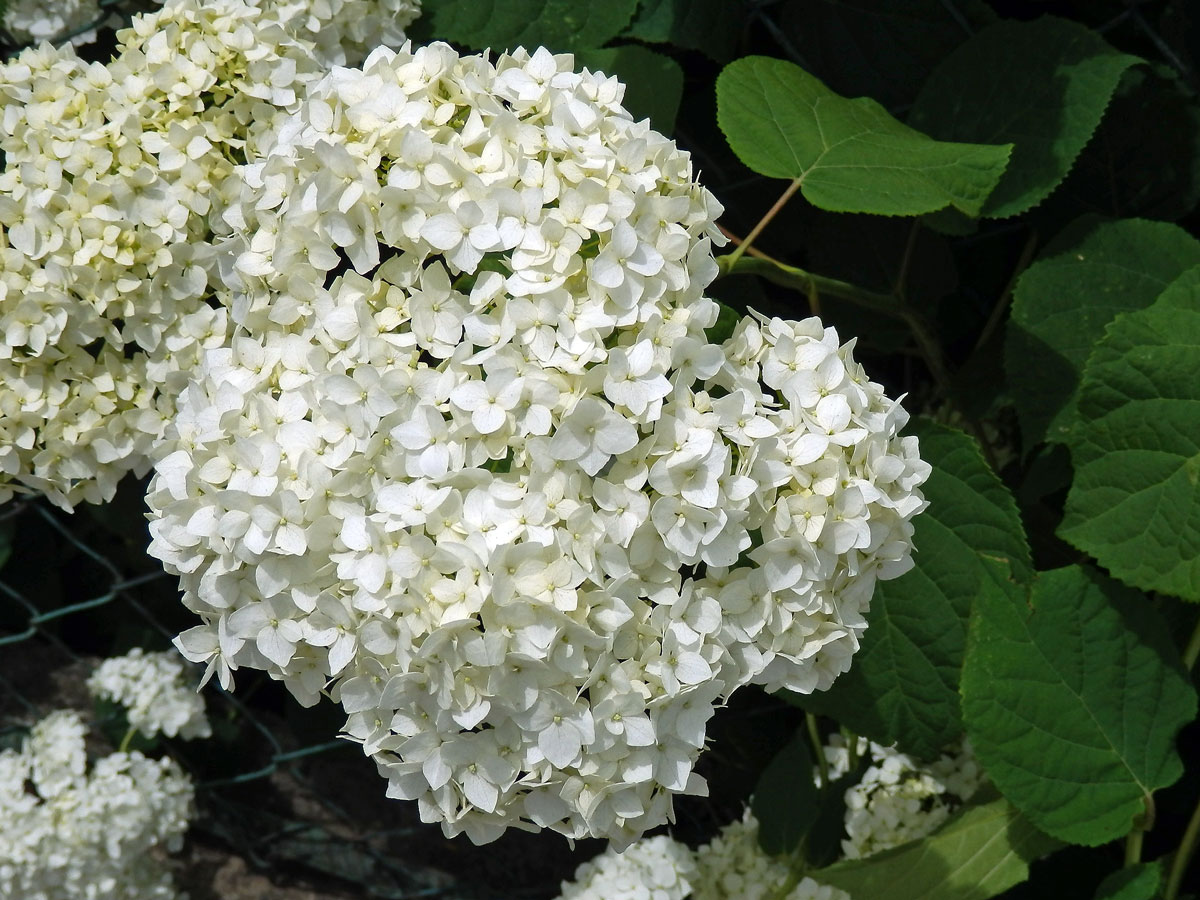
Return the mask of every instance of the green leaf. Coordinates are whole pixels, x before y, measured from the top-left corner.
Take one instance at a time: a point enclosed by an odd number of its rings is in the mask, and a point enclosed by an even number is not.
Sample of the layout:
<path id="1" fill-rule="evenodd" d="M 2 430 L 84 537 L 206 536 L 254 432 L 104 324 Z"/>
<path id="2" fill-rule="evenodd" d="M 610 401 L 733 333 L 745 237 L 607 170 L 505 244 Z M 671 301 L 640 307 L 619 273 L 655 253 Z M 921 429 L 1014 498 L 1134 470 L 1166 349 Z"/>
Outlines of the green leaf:
<path id="1" fill-rule="evenodd" d="M 835 91 L 846 96 L 870 96 L 890 109 L 910 105 L 936 65 L 974 31 L 996 21 L 996 15 L 983 0 L 958 0 L 954 3 L 932 0 L 791 0 L 778 9 L 779 26 L 796 50 L 798 59 Z"/>
<path id="2" fill-rule="evenodd" d="M 584 66 L 607 75 L 616 75 L 626 86 L 623 104 L 637 119 L 649 117 L 655 129 L 667 135 L 673 131 L 683 89 L 684 72 L 676 61 L 665 55 L 635 44 L 616 47 L 577 51 L 577 66 Z"/>
<path id="3" fill-rule="evenodd" d="M 842 889 L 855 898 L 885 898 L 889 900 L 986 900 L 1027 879 L 1029 863 L 1059 847 L 1059 843 L 1043 834 L 1002 797 L 967 808 L 928 837 L 858 860 L 843 862 L 809 873 L 816 881 Z"/>
<path id="4" fill-rule="evenodd" d="M 743 29 L 745 11 L 744 4 L 738 0 L 643 0 L 637 13 L 624 35 L 650 43 L 668 43 L 683 48 L 699 50 L 718 62 L 728 60 L 734 55 L 739 35 Z"/>
<path id="5" fill-rule="evenodd" d="M 1175 782 L 1184 770 L 1175 748 L 1175 734 L 1196 715 L 1196 698 L 1163 621 L 1143 597 L 1093 571 L 1074 566 L 1041 573 L 1030 590 L 1010 580 L 1005 565 L 992 561 L 972 617 L 962 678 L 963 715 L 974 749 L 997 788 L 1040 829 L 1061 840 L 1092 846 L 1120 838 L 1130 830 L 1150 793 Z"/>
<path id="6" fill-rule="evenodd" d="M 1098 887 L 1093 900 L 1153 900 L 1158 894 L 1162 879 L 1162 867 L 1158 862 L 1137 864 L 1120 869 L 1105 878 Z"/>
<path id="7" fill-rule="evenodd" d="M 751 809 L 759 824 L 758 842 L 766 853 L 773 855 L 787 853 L 796 849 L 818 816 L 818 790 L 814 778 L 814 766 L 805 731 L 801 728 L 764 769 L 755 788 L 751 801 Z"/>
<path id="8" fill-rule="evenodd" d="M 855 732 L 925 758 L 935 758 L 943 747 L 963 732 L 958 689 L 971 605 L 987 576 L 982 556 L 1004 557 L 1024 581 L 1032 578 L 1032 568 L 1018 510 L 1009 491 L 987 466 L 975 441 L 962 433 L 931 423 L 916 423 L 922 457 L 934 466 L 930 477 L 922 489 L 930 506 L 914 520 L 915 568 L 898 579 L 878 584 L 868 615 L 869 625 L 853 665 L 828 691 L 808 696 L 787 695 L 786 699 L 819 714 L 831 716 Z"/>
<path id="9" fill-rule="evenodd" d="M 426 16 L 430 18 L 432 31 L 439 38 L 475 49 L 512 50 L 521 45 L 531 50 L 544 45 L 555 52 L 599 47 L 622 31 L 631 22 L 638 0 L 606 0 L 596 3 L 579 3 L 574 0 L 437 0 L 426 4 Z"/>
<path id="10" fill-rule="evenodd" d="M 1198 266 L 1181 275 L 1149 308 L 1117 316 L 1086 365 L 1080 396 L 1078 424 L 1070 439 L 1075 475 L 1059 535 L 1094 557 L 1116 577 L 1134 586 L 1200 601 L 1200 270 Z"/>
<path id="11" fill-rule="evenodd" d="M 726 65 L 717 82 L 718 122 L 732 149 L 749 168 L 767 177 L 799 179 L 803 195 L 819 208 L 840 212 L 863 212 L 887 215 L 920 215 L 950 206 L 976 216 L 1004 170 L 1011 146 L 937 142 L 897 121 L 875 101 L 865 98 L 849 100 L 834 93 L 818 80 L 791 62 L 753 55 Z"/>
<path id="12" fill-rule="evenodd" d="M 1105 326 L 1119 313 L 1149 306 L 1172 281 L 1189 268 L 1200 263 L 1200 243 L 1183 230 L 1171 224 L 1133 219 L 1102 223 L 1093 217 L 1085 217 L 1063 231 L 1016 284 L 1006 347 L 1006 367 L 1027 450 L 1043 439 L 1064 442 L 1075 414 L 1075 397 L 1084 363 L 1104 333 Z"/>
<path id="13" fill-rule="evenodd" d="M 1100 122 L 1124 71 L 1141 60 L 1115 50 L 1093 31 L 1068 20 L 1046 16 L 1031 22 L 1002 21 L 983 30 L 952 52 L 933 73 L 918 97 L 908 119 L 912 125 L 941 140 L 1015 144 L 1011 161 L 1002 179 L 983 207 L 984 217 L 1013 217 L 1041 202 L 1062 181 Z"/>

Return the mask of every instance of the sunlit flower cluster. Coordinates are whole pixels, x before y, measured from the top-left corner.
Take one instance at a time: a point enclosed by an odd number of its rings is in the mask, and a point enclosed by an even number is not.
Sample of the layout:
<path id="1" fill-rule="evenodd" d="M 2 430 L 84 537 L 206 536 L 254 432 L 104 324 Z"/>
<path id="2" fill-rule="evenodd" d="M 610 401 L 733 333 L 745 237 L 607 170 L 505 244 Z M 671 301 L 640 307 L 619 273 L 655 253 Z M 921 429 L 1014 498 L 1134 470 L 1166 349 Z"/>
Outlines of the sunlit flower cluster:
<path id="1" fill-rule="evenodd" d="M 108 900 L 172 900 L 177 896 L 163 854 L 179 848 L 191 811 L 193 786 L 174 761 L 149 759 L 138 753 L 115 753 L 88 765 L 85 747 L 86 729 L 76 713 L 61 710 L 36 723 L 20 750 L 0 751 L 0 896 L 25 900 L 79 900 L 102 897 Z"/>
<path id="2" fill-rule="evenodd" d="M 85 63 L 69 48 L 34 47 L 0 66 L 0 148 L 5 156 L 0 181 L 0 482 L 0 502 L 17 490 L 43 493 L 60 506 L 108 500 L 126 471 L 148 469 L 148 453 L 161 435 L 186 372 L 202 351 L 227 341 L 227 312 L 211 294 L 208 269 L 214 243 L 221 235 L 222 184 L 282 112 L 295 109 L 300 94 L 328 65 L 314 44 L 296 33 L 319 27 L 322 40 L 340 45 L 339 26 L 351 28 L 344 40 L 356 46 L 364 26 L 380 37 L 399 38 L 376 21 L 397 3 L 245 3 L 240 0 L 172 0 L 156 13 L 136 17 L 120 35 L 114 59 L 107 65 Z"/>
<path id="3" fill-rule="evenodd" d="M 859 758 L 868 753 L 871 761 L 858 783 L 846 791 L 845 838 L 842 842 L 843 855 L 849 859 L 857 859 L 930 834 L 944 822 L 952 812 L 972 797 L 985 778 L 968 743 L 953 749 L 932 763 L 924 764 L 894 749 L 860 739 Z M 835 736 L 825 751 L 831 780 L 849 772 L 850 756 L 846 742 Z"/>
<path id="4" fill-rule="evenodd" d="M 186 739 L 210 737 L 211 729 L 206 716 L 203 698 L 197 691 L 194 683 L 189 684 L 184 662 L 176 652 L 146 653 L 140 648 L 135 648 L 125 655 L 104 660 L 88 679 L 87 686 L 92 696 L 124 705 L 129 724 L 148 738 L 159 734 Z"/>
<path id="5" fill-rule="evenodd" d="M 178 647 L 227 683 L 236 667 L 263 668 L 309 705 L 326 689 L 350 715 L 344 732 L 376 760 L 393 797 L 418 800 L 422 817 L 481 842 L 516 824 L 628 841 L 670 817 L 672 794 L 705 789 L 693 768 L 715 706 L 746 682 L 810 691 L 827 687 L 854 654 L 875 580 L 904 572 L 925 475 L 914 440 L 896 437 L 906 417 L 817 319 L 747 321 L 721 346 L 706 340 L 718 310 L 702 294 L 715 275 L 716 201 L 694 181 L 689 156 L 621 108 L 622 85 L 543 50 L 489 59 L 434 46 L 373 53 L 362 70 L 335 69 L 242 170 L 242 197 L 222 212 L 231 232 L 217 259 L 235 331 L 229 346 L 211 350 L 183 395 L 149 495 L 153 554 L 181 579 L 185 602 L 205 623 L 181 635 Z"/>

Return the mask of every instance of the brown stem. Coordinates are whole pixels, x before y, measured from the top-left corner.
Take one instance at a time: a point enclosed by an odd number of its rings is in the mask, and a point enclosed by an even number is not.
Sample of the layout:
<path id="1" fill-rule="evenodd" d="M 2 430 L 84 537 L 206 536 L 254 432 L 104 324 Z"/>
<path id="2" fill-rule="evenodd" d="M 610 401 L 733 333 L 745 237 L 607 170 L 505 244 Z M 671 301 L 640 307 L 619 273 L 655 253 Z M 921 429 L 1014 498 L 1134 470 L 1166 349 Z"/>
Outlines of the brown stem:
<path id="1" fill-rule="evenodd" d="M 739 244 L 730 255 L 735 261 L 751 248 L 752 244 L 801 186 L 801 179 L 797 178 L 793 180 L 772 206 L 753 228 L 744 241 Z"/>

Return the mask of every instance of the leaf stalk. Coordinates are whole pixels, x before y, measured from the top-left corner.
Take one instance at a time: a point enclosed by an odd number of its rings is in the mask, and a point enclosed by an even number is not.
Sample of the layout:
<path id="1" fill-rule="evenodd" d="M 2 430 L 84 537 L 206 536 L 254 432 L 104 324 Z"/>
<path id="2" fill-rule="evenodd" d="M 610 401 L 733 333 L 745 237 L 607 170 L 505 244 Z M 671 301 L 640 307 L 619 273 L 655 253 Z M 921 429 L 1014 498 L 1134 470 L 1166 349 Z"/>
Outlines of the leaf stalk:
<path id="1" fill-rule="evenodd" d="M 737 246 L 730 255 L 734 263 L 746 252 L 750 249 L 753 243 L 767 226 L 787 203 L 800 187 L 802 182 L 802 178 L 795 178 L 767 212 L 754 227 L 742 243 Z"/>

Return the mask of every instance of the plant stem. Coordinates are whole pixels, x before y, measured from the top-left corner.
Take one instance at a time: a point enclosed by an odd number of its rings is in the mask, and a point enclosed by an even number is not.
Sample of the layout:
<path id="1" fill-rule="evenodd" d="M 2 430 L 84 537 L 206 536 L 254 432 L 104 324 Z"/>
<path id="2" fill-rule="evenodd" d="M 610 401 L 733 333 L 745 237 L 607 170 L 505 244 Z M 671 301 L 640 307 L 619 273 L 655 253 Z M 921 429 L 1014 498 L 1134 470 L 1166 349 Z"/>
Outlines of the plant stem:
<path id="1" fill-rule="evenodd" d="M 915 250 L 916 242 L 920 232 L 920 219 L 915 219 L 910 228 L 896 279 L 893 288 L 893 293 L 903 300 L 907 298 L 906 289 L 907 281 L 913 255 Z"/>
<path id="2" fill-rule="evenodd" d="M 137 731 L 136 726 L 130 726 L 123 738 L 118 748 L 118 752 L 123 753 L 127 751 Z"/>
<path id="3" fill-rule="evenodd" d="M 1177 900 L 1185 873 L 1191 858 L 1196 848 L 1197 839 L 1200 834 L 1200 800 L 1197 805 L 1189 821 L 1180 844 L 1172 860 L 1164 895 L 1164 900 Z"/>
<path id="4" fill-rule="evenodd" d="M 824 294 L 851 302 L 862 307 L 896 319 L 906 320 L 906 315 L 893 296 L 874 292 L 844 281 L 814 274 L 763 255 L 752 253 L 748 259 L 731 253 L 717 257 L 720 277 L 737 274 L 748 274 L 757 275 L 781 286 L 813 295 Z M 745 247 L 745 242 L 734 253 Z"/>
<path id="5" fill-rule="evenodd" d="M 1191 671 L 1194 667 L 1198 657 L 1200 657 L 1200 616 L 1198 616 L 1196 625 L 1193 631 L 1182 657 L 1183 664 L 1188 671 Z"/>
<path id="6" fill-rule="evenodd" d="M 852 772 L 856 769 L 858 762 L 858 735 L 844 728 L 842 730 L 844 738 L 847 742 L 848 758 L 847 771 Z"/>
<path id="7" fill-rule="evenodd" d="M 814 749 L 821 780 L 821 788 L 826 789 L 829 784 L 829 775 L 828 764 L 824 752 L 824 748 L 818 728 L 816 717 L 811 713 L 806 713 L 806 722 L 808 733 Z"/>
<path id="8" fill-rule="evenodd" d="M 801 186 L 801 179 L 797 178 L 793 180 L 773 205 L 754 227 L 745 239 L 730 255 L 735 262 L 747 251 L 765 228 L 773 219 Z"/>
<path id="9" fill-rule="evenodd" d="M 1017 281 L 1031 262 L 1038 242 L 1038 233 L 1035 228 L 1030 234 L 1007 284 L 998 300 L 977 340 L 972 352 L 975 353 L 988 343 L 1003 319 L 1004 314 L 1010 304 Z"/>
<path id="10" fill-rule="evenodd" d="M 1134 866 L 1140 862 L 1144 834 L 1144 830 L 1140 827 L 1135 827 L 1129 833 L 1126 838 L 1125 846 L 1124 867 Z"/>

